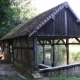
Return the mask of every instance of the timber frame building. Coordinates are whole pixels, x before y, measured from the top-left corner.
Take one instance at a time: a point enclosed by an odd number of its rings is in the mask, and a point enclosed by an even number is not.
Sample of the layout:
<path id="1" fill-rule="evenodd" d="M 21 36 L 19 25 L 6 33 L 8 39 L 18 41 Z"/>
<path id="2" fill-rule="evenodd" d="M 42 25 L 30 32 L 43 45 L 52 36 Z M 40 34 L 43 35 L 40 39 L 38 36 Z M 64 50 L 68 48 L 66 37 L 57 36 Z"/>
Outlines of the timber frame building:
<path id="1" fill-rule="evenodd" d="M 65 2 L 61 4 L 40 14 L 26 22 L 26 23 L 21 24 L 12 30 L 1 39 L 2 41 L 2 49 L 4 56 L 5 60 L 11 61 L 11 56 L 12 58 L 13 64 L 17 67 L 21 69 L 22 71 L 26 71 L 27 73 L 32 74 L 36 69 L 37 71 L 41 68 L 42 68 L 41 70 L 47 68 L 47 64 L 46 66 L 44 66 L 45 62 L 45 45 L 51 45 L 53 50 L 53 56 L 52 63 L 51 67 L 53 68 L 56 67 L 55 54 L 56 54 L 55 51 L 54 46 L 57 45 L 65 45 L 66 49 L 66 65 L 70 64 L 69 63 L 69 45 L 71 45 L 80 44 L 80 39 L 79 41 L 80 33 L 80 22 L 77 16 L 73 11 L 72 9 L 67 2 Z M 38 51 L 37 46 L 40 45 L 43 47 L 43 56 L 42 65 L 39 64 L 38 55 Z M 73 38 L 77 40 L 79 42 L 75 43 L 71 43 L 70 44 L 69 39 Z M 12 54 L 10 54 L 10 46 L 12 46 Z M 62 43 L 58 43 L 61 41 L 62 41 Z M 57 40 L 57 42 L 54 41 Z"/>

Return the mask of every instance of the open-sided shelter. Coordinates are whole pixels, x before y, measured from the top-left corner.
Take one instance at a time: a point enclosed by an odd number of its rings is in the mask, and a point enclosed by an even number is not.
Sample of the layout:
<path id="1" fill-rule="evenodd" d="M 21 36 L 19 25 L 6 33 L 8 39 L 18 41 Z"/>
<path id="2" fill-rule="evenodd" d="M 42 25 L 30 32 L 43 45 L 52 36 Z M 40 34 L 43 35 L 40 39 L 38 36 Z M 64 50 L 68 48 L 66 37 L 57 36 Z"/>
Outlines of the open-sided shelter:
<path id="1" fill-rule="evenodd" d="M 25 71 L 30 74 L 31 74 L 35 71 L 37 71 L 42 70 L 40 71 L 50 70 L 46 68 L 49 67 L 47 66 L 45 58 L 45 45 L 51 45 L 53 50 L 52 56 L 53 56 L 51 67 L 54 68 L 56 67 L 55 55 L 55 53 L 56 55 L 54 46 L 57 45 L 65 45 L 66 49 L 66 65 L 70 64 L 69 63 L 69 45 L 72 44 L 79 44 L 80 42 L 79 38 L 80 36 L 80 23 L 79 19 L 67 2 L 65 2 L 61 4 L 42 13 L 33 18 L 26 22 L 22 24 L 21 24 L 12 30 L 1 39 L 2 41 L 2 48 L 5 60 L 11 61 L 11 57 L 12 58 L 13 64 L 17 67 L 24 71 Z M 38 54 L 38 50 L 37 46 L 40 45 L 41 45 L 43 49 L 43 55 L 42 64 L 39 64 Z M 69 39 L 72 39 L 70 38 L 74 38 L 79 42 L 75 43 L 69 43 Z M 12 46 L 12 54 L 10 51 L 10 46 Z M 62 43 L 59 43 L 61 39 Z M 54 41 L 57 40 L 57 42 Z"/>

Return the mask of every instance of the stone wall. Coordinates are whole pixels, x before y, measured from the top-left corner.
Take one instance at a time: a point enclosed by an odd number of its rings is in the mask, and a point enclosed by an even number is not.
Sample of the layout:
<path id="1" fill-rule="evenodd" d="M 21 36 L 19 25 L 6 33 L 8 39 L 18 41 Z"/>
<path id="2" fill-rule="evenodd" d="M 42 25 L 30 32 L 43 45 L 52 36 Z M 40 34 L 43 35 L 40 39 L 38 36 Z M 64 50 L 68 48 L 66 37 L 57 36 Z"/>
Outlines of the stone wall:
<path id="1" fill-rule="evenodd" d="M 47 77 L 56 76 L 71 76 L 71 75 L 75 76 L 79 76 L 80 74 L 80 64 L 74 64 L 72 65 L 62 66 L 49 68 L 41 69 L 39 71 L 42 77 L 43 76 Z"/>

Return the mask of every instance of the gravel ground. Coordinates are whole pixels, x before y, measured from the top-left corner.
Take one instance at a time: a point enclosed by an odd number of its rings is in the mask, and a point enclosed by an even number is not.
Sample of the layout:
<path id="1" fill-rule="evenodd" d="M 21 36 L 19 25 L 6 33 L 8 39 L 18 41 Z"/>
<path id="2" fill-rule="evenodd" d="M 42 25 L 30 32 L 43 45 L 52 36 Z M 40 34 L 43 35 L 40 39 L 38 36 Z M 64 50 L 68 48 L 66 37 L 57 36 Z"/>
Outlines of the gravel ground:
<path id="1" fill-rule="evenodd" d="M 12 64 L 1 64 L 0 62 L 0 80 L 8 80 L 7 76 L 8 77 L 9 76 L 16 75 L 18 73 L 15 69 Z"/>
<path id="2" fill-rule="evenodd" d="M 21 76 L 20 72 L 18 72 L 18 71 L 15 67 L 14 68 L 12 64 L 1 64 L 0 62 L 0 80 L 21 80 L 26 79 L 22 74 Z M 13 79 L 15 77 L 19 79 Z M 11 78 L 12 78 L 12 79 L 8 79 Z M 17 76 L 18 77 L 16 77 L 16 76 Z"/>
<path id="3" fill-rule="evenodd" d="M 0 64 L 0 75 L 8 75 L 8 76 L 12 75 L 17 74 L 17 72 L 13 66 L 12 64 Z"/>
<path id="4" fill-rule="evenodd" d="M 12 80 L 7 78 L 9 76 L 17 75 L 23 79 L 28 78 L 23 76 L 25 75 L 20 75 L 20 71 L 19 73 L 18 71 L 15 67 L 14 68 L 12 64 L 1 64 L 0 62 L 0 80 Z M 40 78 L 40 79 L 37 80 L 49 80 L 49 78 L 43 77 Z M 18 79 L 18 80 L 22 80 L 20 79 Z M 17 80 L 17 79 L 16 79 L 16 80 Z"/>

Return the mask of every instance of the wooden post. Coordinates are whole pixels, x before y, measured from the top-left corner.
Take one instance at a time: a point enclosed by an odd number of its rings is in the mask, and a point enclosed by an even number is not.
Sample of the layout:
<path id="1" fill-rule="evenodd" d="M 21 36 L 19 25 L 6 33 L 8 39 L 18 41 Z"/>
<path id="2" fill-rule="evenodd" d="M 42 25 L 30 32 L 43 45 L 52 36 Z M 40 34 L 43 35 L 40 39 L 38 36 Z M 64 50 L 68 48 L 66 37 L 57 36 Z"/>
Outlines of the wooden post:
<path id="1" fill-rule="evenodd" d="M 34 52 L 35 58 L 34 56 L 35 62 L 35 70 L 38 70 L 38 55 L 37 42 L 37 36 L 35 34 L 34 39 Z"/>
<path id="2" fill-rule="evenodd" d="M 15 55 L 16 55 L 16 59 L 17 59 L 18 53 L 18 48 L 17 51 Z M 17 38 L 16 40 L 16 48 L 17 46 Z M 14 47 L 14 46 L 13 45 L 13 47 Z M 14 53 L 13 52 L 13 54 L 14 54 Z"/>
<path id="3" fill-rule="evenodd" d="M 2 41 L 2 54 L 4 54 L 4 41 Z"/>
<path id="4" fill-rule="evenodd" d="M 69 63 L 69 43 L 68 45 L 69 41 L 70 40 L 66 39 L 66 47 L 67 59 L 67 66 Z"/>
<path id="5" fill-rule="evenodd" d="M 52 44 L 53 50 L 53 60 L 52 67 L 55 67 L 56 66 L 55 55 L 55 50 L 54 39 L 53 42 L 53 46 Z"/>
<path id="6" fill-rule="evenodd" d="M 45 45 L 44 44 L 42 45 L 43 49 L 43 59 L 42 63 L 45 64 Z"/>
<path id="7" fill-rule="evenodd" d="M 8 46 L 9 48 L 9 61 L 11 61 L 11 57 L 10 46 L 11 42 L 9 41 L 8 40 L 9 44 Z"/>
<path id="8" fill-rule="evenodd" d="M 12 42 L 12 62 L 14 66 L 14 51 L 13 40 Z"/>
<path id="9" fill-rule="evenodd" d="M 22 48 L 21 49 L 21 60 L 23 61 L 22 49 Z M 20 46 L 21 48 L 22 46 L 21 41 L 22 43 L 21 39 L 20 37 Z"/>

